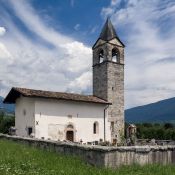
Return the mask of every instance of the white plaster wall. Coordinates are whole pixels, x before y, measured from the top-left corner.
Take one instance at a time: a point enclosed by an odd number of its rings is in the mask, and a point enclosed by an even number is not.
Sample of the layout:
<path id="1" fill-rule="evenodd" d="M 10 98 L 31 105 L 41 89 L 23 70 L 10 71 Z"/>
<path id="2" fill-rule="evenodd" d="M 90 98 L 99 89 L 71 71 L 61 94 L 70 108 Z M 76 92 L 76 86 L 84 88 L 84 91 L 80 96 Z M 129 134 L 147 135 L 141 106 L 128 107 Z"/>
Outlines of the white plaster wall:
<path id="1" fill-rule="evenodd" d="M 48 139 L 49 138 L 53 140 L 65 140 L 66 138 L 66 130 L 65 132 L 66 127 L 69 123 L 74 125 L 75 131 L 75 141 L 79 142 L 81 138 L 83 142 L 94 141 L 99 141 L 99 139 L 104 139 L 104 109 L 106 105 L 89 103 L 68 101 L 61 101 L 45 99 L 35 99 L 35 136 L 36 138 L 40 138 L 44 137 L 44 139 Z M 110 134 L 110 126 L 108 121 L 107 123 L 107 117 L 106 120 L 106 140 L 107 140 L 111 141 Z M 99 124 L 99 133 L 97 134 L 93 134 L 93 123 L 97 121 Z M 69 118 L 68 115 L 72 115 L 72 118 Z M 36 122 L 38 122 L 38 125 L 36 125 Z"/>
<path id="2" fill-rule="evenodd" d="M 19 136 L 26 137 L 28 136 L 27 127 L 32 127 L 34 133 L 35 127 L 34 129 L 35 120 L 34 116 L 35 106 L 34 99 L 25 97 L 23 97 L 22 96 L 16 100 L 15 115 L 15 126 L 17 130 L 16 133 Z M 25 116 L 24 114 L 24 109 L 26 112 Z"/>

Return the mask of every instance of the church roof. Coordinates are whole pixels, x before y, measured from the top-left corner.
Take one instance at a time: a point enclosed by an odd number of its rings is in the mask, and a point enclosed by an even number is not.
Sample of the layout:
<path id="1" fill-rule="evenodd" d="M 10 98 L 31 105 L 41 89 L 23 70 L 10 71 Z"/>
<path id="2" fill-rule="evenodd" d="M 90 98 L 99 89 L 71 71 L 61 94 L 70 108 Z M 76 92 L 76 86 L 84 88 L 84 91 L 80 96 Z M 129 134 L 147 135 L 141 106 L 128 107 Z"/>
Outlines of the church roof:
<path id="1" fill-rule="evenodd" d="M 86 102 L 93 103 L 106 104 L 110 104 L 110 103 L 102 99 L 95 96 L 89 95 L 84 95 L 72 93 L 57 92 L 49 91 L 38 90 L 30 89 L 23 88 L 13 87 L 9 93 L 4 100 L 4 103 L 15 103 L 16 99 L 20 97 L 21 95 L 25 97 L 42 98 L 50 99 L 63 100 L 73 101 Z"/>
<path id="2" fill-rule="evenodd" d="M 112 39 L 117 38 L 117 41 L 118 39 L 120 43 L 124 46 L 125 46 L 121 40 L 119 38 L 111 21 L 108 17 L 103 27 L 99 37 L 97 41 L 100 39 L 104 40 L 105 41 L 110 41 Z M 94 46 L 96 44 L 95 42 Z"/>

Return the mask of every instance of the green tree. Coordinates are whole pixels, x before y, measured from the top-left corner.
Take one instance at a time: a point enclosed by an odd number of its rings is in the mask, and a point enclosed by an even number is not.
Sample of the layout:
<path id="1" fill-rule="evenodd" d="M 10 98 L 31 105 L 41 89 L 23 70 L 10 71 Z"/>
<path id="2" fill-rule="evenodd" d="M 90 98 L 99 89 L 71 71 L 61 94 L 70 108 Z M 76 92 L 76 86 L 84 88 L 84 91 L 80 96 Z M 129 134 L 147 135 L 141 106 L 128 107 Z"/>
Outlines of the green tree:
<path id="1" fill-rule="evenodd" d="M 174 128 L 174 125 L 171 123 L 165 123 L 164 126 L 165 129 L 170 129 Z"/>
<path id="2" fill-rule="evenodd" d="M 143 123 L 143 126 L 148 128 L 153 126 L 152 123 Z"/>
<path id="3" fill-rule="evenodd" d="M 154 123 L 154 127 L 160 127 L 162 125 L 158 123 Z"/>
<path id="4" fill-rule="evenodd" d="M 175 128 L 172 133 L 171 139 L 174 140 L 175 140 Z"/>
<path id="5" fill-rule="evenodd" d="M 0 133 L 8 134 L 9 130 L 10 127 L 15 125 L 15 117 L 8 117 L 4 116 L 0 123 Z"/>
<path id="6" fill-rule="evenodd" d="M 152 138 L 159 140 L 175 140 L 175 129 L 174 125 L 170 123 L 162 124 L 156 124 L 158 123 L 154 124 L 145 123 L 141 124 L 136 124 L 137 128 L 137 138 L 142 139 L 154 139 Z"/>
<path id="7" fill-rule="evenodd" d="M 4 117 L 4 112 L 0 111 L 0 123 L 1 123 Z"/>
<path id="8" fill-rule="evenodd" d="M 165 136 L 164 131 L 164 130 L 165 129 L 161 128 L 157 130 L 156 139 L 160 139 L 161 140 L 165 139 L 164 134 Z"/>

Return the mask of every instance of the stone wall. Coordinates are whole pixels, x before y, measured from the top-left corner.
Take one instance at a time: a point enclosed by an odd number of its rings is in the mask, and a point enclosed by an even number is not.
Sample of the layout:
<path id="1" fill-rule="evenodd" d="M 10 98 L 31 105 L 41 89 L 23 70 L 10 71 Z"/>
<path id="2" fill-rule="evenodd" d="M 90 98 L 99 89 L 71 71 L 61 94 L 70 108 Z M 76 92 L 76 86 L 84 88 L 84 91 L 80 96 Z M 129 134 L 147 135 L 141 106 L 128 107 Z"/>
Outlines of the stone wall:
<path id="1" fill-rule="evenodd" d="M 171 146 L 170 145 L 166 146 L 142 146 L 120 147 L 110 147 L 94 146 L 80 145 L 71 143 L 59 142 L 40 140 L 29 138 L 20 138 L 22 137 L 4 135 L 0 134 L 0 139 L 12 140 L 12 141 L 20 143 L 39 148 L 64 154 L 77 156 L 79 157 L 86 162 L 92 165 L 99 166 L 111 167 L 113 168 L 118 167 L 122 165 L 125 165 L 140 164 L 140 165 L 156 163 L 165 164 L 175 164 L 175 145 Z"/>

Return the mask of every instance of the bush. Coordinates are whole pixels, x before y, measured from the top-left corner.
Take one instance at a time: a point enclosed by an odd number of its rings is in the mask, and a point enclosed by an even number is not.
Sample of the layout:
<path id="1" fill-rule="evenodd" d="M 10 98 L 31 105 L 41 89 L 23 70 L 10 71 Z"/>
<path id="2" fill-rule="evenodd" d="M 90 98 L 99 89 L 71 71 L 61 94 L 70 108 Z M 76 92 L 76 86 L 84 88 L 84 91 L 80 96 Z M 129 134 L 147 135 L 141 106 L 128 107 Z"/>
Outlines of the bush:
<path id="1" fill-rule="evenodd" d="M 164 126 L 165 129 L 172 129 L 174 127 L 173 124 L 169 123 L 165 123 Z"/>
<path id="2" fill-rule="evenodd" d="M 175 127 L 174 125 L 170 123 L 160 124 L 155 123 L 155 124 L 144 123 L 142 124 L 136 124 L 137 128 L 137 138 L 142 139 L 154 139 L 152 138 L 159 140 L 175 140 Z"/>
<path id="3" fill-rule="evenodd" d="M 143 123 L 143 126 L 149 128 L 147 127 L 152 127 L 152 124 L 150 123 Z"/>
<path id="4" fill-rule="evenodd" d="M 9 130 L 10 127 L 15 125 L 15 117 L 13 116 L 14 117 L 10 116 L 7 116 L 3 113 L 1 111 L 0 116 L 0 133 L 8 134 Z"/>

